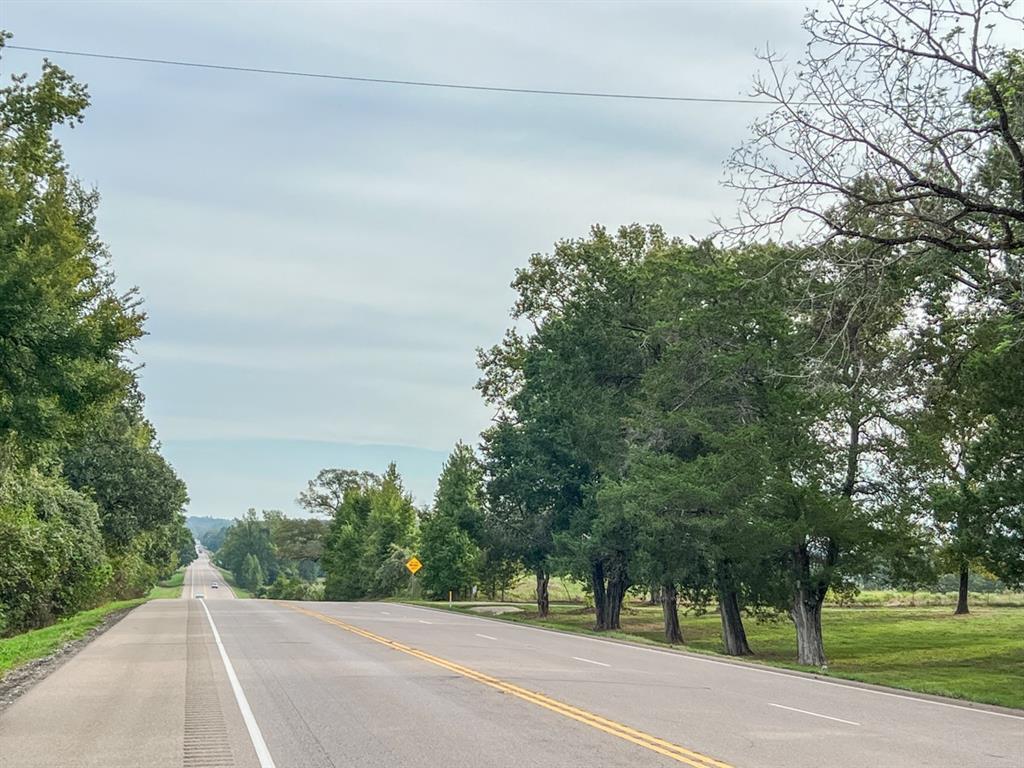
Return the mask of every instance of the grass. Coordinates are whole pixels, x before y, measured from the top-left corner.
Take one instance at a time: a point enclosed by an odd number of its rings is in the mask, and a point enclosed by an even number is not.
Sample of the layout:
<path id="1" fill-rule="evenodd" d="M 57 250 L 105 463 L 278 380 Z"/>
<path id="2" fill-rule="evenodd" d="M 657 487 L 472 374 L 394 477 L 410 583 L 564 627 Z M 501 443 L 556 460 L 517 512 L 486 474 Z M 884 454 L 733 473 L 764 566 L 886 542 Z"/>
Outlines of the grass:
<path id="1" fill-rule="evenodd" d="M 114 601 L 93 609 L 75 614 L 47 627 L 0 639 L 0 678 L 12 669 L 32 660 L 44 657 L 55 651 L 66 643 L 80 638 L 100 623 L 112 612 L 135 607 L 140 604 L 146 602 L 148 598 L 139 598 L 134 600 Z"/>
<path id="2" fill-rule="evenodd" d="M 833 595 L 829 595 L 829 602 L 841 607 L 902 607 L 955 606 L 957 601 L 957 592 L 902 591 L 898 590 L 863 590 L 851 598 L 840 601 Z M 589 604 L 585 585 L 569 577 L 552 577 L 548 587 L 552 601 Z M 969 601 L 971 606 L 1024 606 L 1024 592 L 970 592 Z M 534 576 L 528 574 L 520 577 L 503 595 L 498 596 L 502 601 L 531 603 L 535 598 L 536 583 Z"/>
<path id="3" fill-rule="evenodd" d="M 173 599 L 180 598 L 182 593 L 185 573 L 185 569 L 183 568 L 177 571 L 169 578 L 154 585 L 147 595 L 147 599 Z"/>
<path id="4" fill-rule="evenodd" d="M 949 607 L 829 607 L 824 608 L 823 623 L 829 666 L 826 675 L 979 702 L 1024 709 L 1024 608 L 975 606 L 969 616 L 953 616 Z M 795 664 L 796 650 L 794 629 L 788 620 L 757 622 L 748 618 L 746 625 L 749 642 L 756 655 L 752 661 L 794 669 L 809 669 Z M 602 635 L 664 646 L 661 608 L 634 604 L 623 608 L 621 632 Z M 550 617 L 540 620 L 533 611 L 504 615 L 498 618 L 593 635 L 593 611 L 581 605 L 553 605 Z M 720 652 L 720 621 L 716 614 L 700 616 L 682 615 L 681 622 L 687 650 L 716 654 Z M 467 610 L 469 606 L 456 604 L 455 610 Z"/>

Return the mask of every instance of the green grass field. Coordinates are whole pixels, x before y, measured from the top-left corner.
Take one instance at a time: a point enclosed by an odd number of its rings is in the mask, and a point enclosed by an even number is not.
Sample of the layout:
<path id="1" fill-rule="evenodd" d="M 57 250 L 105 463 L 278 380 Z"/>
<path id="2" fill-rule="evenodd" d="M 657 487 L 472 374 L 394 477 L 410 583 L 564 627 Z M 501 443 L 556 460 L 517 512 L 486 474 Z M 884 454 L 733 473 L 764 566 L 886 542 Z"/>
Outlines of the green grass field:
<path id="1" fill-rule="evenodd" d="M 846 607 L 905 607 L 956 606 L 957 592 L 900 591 L 896 590 L 863 590 L 856 595 L 841 603 L 830 595 L 829 602 Z M 588 596 L 584 585 L 570 577 L 552 577 L 549 586 L 550 599 L 555 602 L 574 602 L 587 605 Z M 970 593 L 971 606 L 1024 606 L 1024 592 L 1009 592 Z M 535 599 L 535 578 L 531 575 L 523 575 L 504 594 L 495 596 L 502 601 L 530 603 Z"/>
<path id="2" fill-rule="evenodd" d="M 955 617 L 947 606 L 912 608 L 825 607 L 823 618 L 826 652 L 830 661 L 827 675 L 1009 707 L 1024 708 L 1024 608 L 974 606 L 970 615 Z M 793 663 L 796 653 L 794 629 L 787 619 L 760 623 L 748 618 L 745 623 L 755 662 L 795 669 L 804 669 Z M 632 604 L 622 610 L 622 632 L 602 634 L 612 637 L 663 645 L 661 608 Z M 583 605 L 553 605 L 551 617 L 541 621 L 533 611 L 504 615 L 500 618 L 575 632 L 592 633 L 593 611 Z M 718 654 L 720 650 L 720 621 L 716 614 L 697 616 L 683 614 L 681 620 L 687 650 Z M 464 603 L 455 609 L 467 610 Z"/>
<path id="3" fill-rule="evenodd" d="M 29 661 L 49 655 L 66 643 L 80 638 L 97 625 L 112 612 L 134 607 L 147 601 L 148 597 L 139 599 L 110 602 L 94 609 L 76 614 L 47 627 L 23 633 L 12 637 L 0 639 L 0 678 L 8 671 Z"/>

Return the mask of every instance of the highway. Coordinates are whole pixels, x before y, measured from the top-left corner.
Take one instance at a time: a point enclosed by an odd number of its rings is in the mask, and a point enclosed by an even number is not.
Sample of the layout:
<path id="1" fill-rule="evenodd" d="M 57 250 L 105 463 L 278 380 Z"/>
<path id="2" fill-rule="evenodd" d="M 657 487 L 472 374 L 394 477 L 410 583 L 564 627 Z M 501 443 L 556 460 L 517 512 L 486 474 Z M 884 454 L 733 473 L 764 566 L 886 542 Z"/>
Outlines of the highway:
<path id="1" fill-rule="evenodd" d="M 203 559 L 190 567 L 182 600 L 154 600 L 135 611 L 0 714 L 0 767 L 133 766 L 180 768 L 275 768 L 465 766 L 469 768 L 690 766 L 694 768 L 891 768 L 900 767 L 1017 768 L 1024 765 L 1024 717 L 1013 713 L 820 680 L 693 655 L 678 654 L 428 609 L 387 603 L 285 603 L 233 599 L 226 587 L 211 591 L 209 583 L 222 577 Z M 211 599 L 189 598 L 193 591 Z"/>
<path id="2" fill-rule="evenodd" d="M 236 596 L 221 574 L 212 563 L 207 552 L 203 549 L 198 557 L 187 569 L 182 594 L 182 598 L 195 598 L 200 594 L 205 599 L 234 599 Z M 212 584 L 218 584 L 217 588 L 213 588 Z"/>

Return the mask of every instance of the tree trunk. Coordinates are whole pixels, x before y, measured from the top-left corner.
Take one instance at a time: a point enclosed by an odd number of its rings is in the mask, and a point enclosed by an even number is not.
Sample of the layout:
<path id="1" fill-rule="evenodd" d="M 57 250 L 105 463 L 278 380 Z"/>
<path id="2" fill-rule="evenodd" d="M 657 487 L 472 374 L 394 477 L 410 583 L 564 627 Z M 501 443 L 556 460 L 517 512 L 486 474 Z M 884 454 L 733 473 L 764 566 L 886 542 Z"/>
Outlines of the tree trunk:
<path id="1" fill-rule="evenodd" d="M 591 579 L 595 609 L 595 630 L 601 630 L 606 629 L 606 597 L 603 562 L 597 561 L 592 564 Z"/>
<path id="2" fill-rule="evenodd" d="M 736 592 L 732 590 L 723 592 L 719 591 L 718 598 L 722 629 L 722 638 L 725 651 L 728 655 L 739 656 L 752 655 L 752 651 L 749 646 L 742 621 L 742 617 Z"/>
<path id="3" fill-rule="evenodd" d="M 674 644 L 684 642 L 678 615 L 678 602 L 677 589 L 675 583 L 665 583 L 661 588 L 661 602 L 663 610 L 665 634 L 667 642 Z"/>
<path id="4" fill-rule="evenodd" d="M 716 584 L 722 630 L 723 647 L 727 654 L 735 656 L 752 655 L 745 632 L 737 592 L 734 585 L 730 567 L 728 562 L 723 561 L 716 564 Z"/>
<path id="5" fill-rule="evenodd" d="M 798 657 L 797 663 L 802 665 L 822 667 L 828 666 L 824 650 L 821 623 L 822 603 L 806 589 L 800 587 L 797 591 L 791 611 L 791 616 L 797 631 Z"/>
<path id="6" fill-rule="evenodd" d="M 549 585 L 550 575 L 546 571 L 538 570 L 535 572 L 536 578 L 536 591 L 538 614 L 539 618 L 546 618 L 549 614 L 550 599 L 549 598 Z"/>
<path id="7" fill-rule="evenodd" d="M 969 614 L 968 601 L 969 567 L 965 564 L 960 566 L 958 600 L 955 612 L 955 615 L 960 615 Z"/>
<path id="8" fill-rule="evenodd" d="M 608 579 L 606 595 L 605 625 L 602 629 L 611 630 L 620 630 L 620 617 L 621 609 L 628 587 L 628 582 L 621 567 L 616 566 Z"/>

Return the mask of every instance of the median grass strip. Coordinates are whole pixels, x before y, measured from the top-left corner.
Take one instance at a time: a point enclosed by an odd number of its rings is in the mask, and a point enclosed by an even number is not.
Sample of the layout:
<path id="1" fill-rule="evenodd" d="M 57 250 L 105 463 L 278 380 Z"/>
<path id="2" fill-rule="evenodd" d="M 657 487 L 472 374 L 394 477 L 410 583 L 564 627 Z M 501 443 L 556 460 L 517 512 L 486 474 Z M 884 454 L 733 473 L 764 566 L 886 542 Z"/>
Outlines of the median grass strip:
<path id="1" fill-rule="evenodd" d="M 147 601 L 147 597 L 132 600 L 114 601 L 90 610 L 78 613 L 49 626 L 10 637 L 0 639 L 0 679 L 9 671 L 30 661 L 50 655 L 67 643 L 78 639 L 103 622 L 110 614 L 132 608 Z"/>
<path id="2" fill-rule="evenodd" d="M 794 631 L 789 621 L 746 622 L 747 636 L 756 655 L 748 661 L 955 698 L 1024 709 L 1024 609 L 976 607 L 969 616 L 953 616 L 948 607 L 900 608 L 824 608 L 823 621 L 829 668 L 825 671 L 793 664 L 796 653 Z M 579 633 L 667 646 L 663 639 L 661 607 L 631 605 L 623 610 L 620 633 L 593 633 L 593 610 L 577 605 L 553 605 L 550 617 L 541 620 L 527 604 L 521 613 L 502 614 L 499 619 Z M 680 618 L 686 645 L 681 650 L 720 654 L 720 622 L 716 613 L 702 616 L 685 615 Z M 468 611 L 471 606 L 457 604 L 453 610 Z M 445 608 L 446 604 L 420 603 Z"/>

